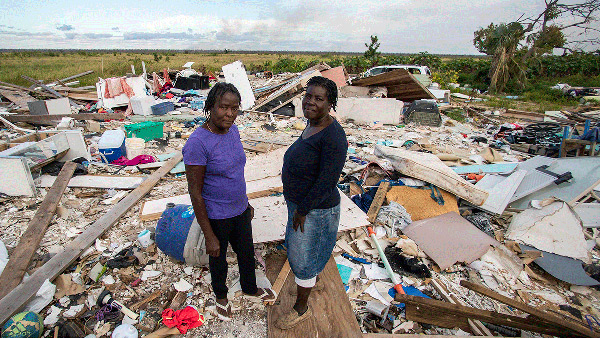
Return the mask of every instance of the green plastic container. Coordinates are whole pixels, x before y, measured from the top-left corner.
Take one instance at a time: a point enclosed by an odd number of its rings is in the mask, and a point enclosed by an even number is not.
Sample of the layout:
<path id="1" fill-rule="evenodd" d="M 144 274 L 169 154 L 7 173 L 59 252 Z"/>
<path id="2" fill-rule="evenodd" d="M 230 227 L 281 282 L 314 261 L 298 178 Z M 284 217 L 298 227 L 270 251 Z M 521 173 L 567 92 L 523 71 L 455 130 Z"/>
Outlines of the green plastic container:
<path id="1" fill-rule="evenodd" d="M 144 139 L 146 141 L 152 140 L 156 138 L 163 138 L 163 128 L 164 122 L 143 121 L 145 122 L 141 122 L 133 124 L 125 125 L 125 129 L 127 133 L 127 137 L 135 137 Z"/>

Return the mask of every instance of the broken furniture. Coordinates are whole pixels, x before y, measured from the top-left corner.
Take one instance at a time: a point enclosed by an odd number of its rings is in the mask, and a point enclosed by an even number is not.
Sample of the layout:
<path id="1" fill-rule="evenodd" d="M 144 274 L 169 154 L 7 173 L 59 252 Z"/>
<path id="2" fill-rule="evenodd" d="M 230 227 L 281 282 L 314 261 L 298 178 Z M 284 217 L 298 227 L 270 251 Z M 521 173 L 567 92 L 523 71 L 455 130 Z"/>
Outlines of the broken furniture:
<path id="1" fill-rule="evenodd" d="M 43 166 L 55 160 L 60 159 L 65 161 L 69 161 L 76 158 L 83 157 L 89 160 L 91 156 L 82 135 L 80 131 L 65 131 L 41 140 L 37 142 L 24 142 L 0 152 L 0 166 L 2 169 L 0 172 L 0 192 L 12 196 L 35 196 L 36 190 L 32 173 L 37 176 L 39 170 Z M 21 182 L 19 185 L 14 182 Z"/>

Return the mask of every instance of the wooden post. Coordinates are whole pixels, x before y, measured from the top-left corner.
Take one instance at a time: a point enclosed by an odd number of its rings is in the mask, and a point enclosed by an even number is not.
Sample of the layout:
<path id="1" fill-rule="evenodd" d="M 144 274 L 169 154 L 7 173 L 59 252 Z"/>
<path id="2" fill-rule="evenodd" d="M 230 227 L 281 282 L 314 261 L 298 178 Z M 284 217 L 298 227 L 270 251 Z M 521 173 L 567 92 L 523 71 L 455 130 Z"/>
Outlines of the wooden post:
<path id="1" fill-rule="evenodd" d="M 53 217 L 56 209 L 67 186 L 76 168 L 77 164 L 73 162 L 66 162 L 60 172 L 58 176 L 29 224 L 27 229 L 20 239 L 5 268 L 0 276 L 0 299 L 5 296 L 16 287 L 20 284 L 23 277 Z"/>

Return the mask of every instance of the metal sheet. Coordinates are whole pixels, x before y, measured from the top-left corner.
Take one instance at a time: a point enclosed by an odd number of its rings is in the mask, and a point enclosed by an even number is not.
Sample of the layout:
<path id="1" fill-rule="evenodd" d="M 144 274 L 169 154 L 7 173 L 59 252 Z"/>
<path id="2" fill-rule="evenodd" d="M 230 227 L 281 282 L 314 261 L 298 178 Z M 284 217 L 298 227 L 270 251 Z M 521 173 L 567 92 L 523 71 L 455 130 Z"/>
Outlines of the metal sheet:
<path id="1" fill-rule="evenodd" d="M 554 254 L 537 249 L 533 247 L 522 244 L 519 244 L 521 250 L 531 251 L 532 250 L 540 251 L 543 253 L 543 257 L 536 259 L 534 262 L 551 275 L 556 278 L 571 284 L 587 286 L 600 285 L 600 283 L 585 273 L 581 261 L 567 257 Z"/>

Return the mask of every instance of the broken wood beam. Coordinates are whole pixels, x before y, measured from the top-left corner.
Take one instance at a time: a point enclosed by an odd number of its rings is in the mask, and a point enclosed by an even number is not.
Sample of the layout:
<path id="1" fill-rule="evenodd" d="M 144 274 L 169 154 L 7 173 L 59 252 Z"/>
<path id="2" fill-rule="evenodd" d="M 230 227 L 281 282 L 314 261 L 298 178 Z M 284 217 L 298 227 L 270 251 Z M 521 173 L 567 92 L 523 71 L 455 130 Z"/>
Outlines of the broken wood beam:
<path id="1" fill-rule="evenodd" d="M 22 78 L 35 84 L 41 87 L 45 90 L 58 98 L 60 98 L 64 97 L 63 95 L 57 92 L 53 89 L 38 81 L 34 79 L 24 75 L 21 75 Z M 79 106 L 70 99 L 69 100 L 69 101 L 71 105 L 76 107 Z"/>
<path id="2" fill-rule="evenodd" d="M 447 301 L 453 304 L 466 305 L 462 300 L 448 290 L 446 286 L 440 280 L 436 279 L 432 279 L 431 284 L 436 291 Z M 472 333 L 480 335 L 489 336 L 494 336 L 489 329 L 483 325 L 482 321 L 476 320 L 468 319 L 468 325 L 470 326 Z"/>
<path id="3" fill-rule="evenodd" d="M 53 121 L 60 121 L 64 117 L 68 117 L 72 118 L 76 120 L 94 120 L 98 121 L 113 120 L 120 120 L 125 119 L 125 115 L 121 113 L 80 113 L 78 114 L 68 114 L 46 115 L 8 115 L 4 116 L 7 120 L 13 123 L 19 122 L 36 123 L 47 123 Z"/>
<path id="4" fill-rule="evenodd" d="M 64 192 L 77 166 L 75 162 L 66 162 L 62 168 L 54 183 L 45 197 L 29 224 L 27 229 L 20 239 L 5 268 L 0 276 L 0 299 L 5 296 L 20 284 L 35 253 L 40 243 L 44 236 Z"/>
<path id="5" fill-rule="evenodd" d="M 460 285 L 468 289 L 498 301 L 534 316 L 558 328 L 564 328 L 589 337 L 595 337 L 588 327 L 576 323 L 567 321 L 562 318 L 550 313 L 542 311 L 529 305 L 519 301 L 502 295 L 481 285 L 476 284 L 465 280 L 461 280 Z"/>
<path id="6" fill-rule="evenodd" d="M 137 311 L 140 307 L 152 301 L 161 295 L 162 290 L 159 289 L 146 297 L 146 298 L 135 303 L 128 307 L 129 309 L 133 311 Z"/>
<path id="7" fill-rule="evenodd" d="M 289 262 L 286 257 L 286 260 L 280 272 L 272 286 L 272 290 L 276 293 L 276 299 L 266 303 L 269 305 L 274 305 L 277 300 L 287 278 L 291 270 L 291 268 L 289 264 Z"/>
<path id="8" fill-rule="evenodd" d="M 78 237 L 66 246 L 63 251 L 55 255 L 46 263 L 35 271 L 27 280 L 16 287 L 8 294 L 0 300 L 0 326 L 4 323 L 35 295 L 46 279 L 51 281 L 59 275 L 102 235 L 111 227 L 137 203 L 159 182 L 161 177 L 165 175 L 183 159 L 182 153 L 178 153 L 151 175 L 137 188 L 130 193 L 111 209 L 92 224 L 87 227 Z"/>
<path id="9" fill-rule="evenodd" d="M 379 186 L 367 214 L 368 220 L 370 223 L 374 223 L 378 213 L 385 199 L 386 194 L 390 187 L 390 183 L 387 181 L 383 181 Z"/>
<path id="10" fill-rule="evenodd" d="M 437 325 L 437 317 L 442 317 L 453 316 L 457 318 L 469 318 L 492 324 L 501 325 L 554 336 L 562 336 L 566 333 L 564 329 L 558 329 L 536 318 L 524 318 L 517 316 L 504 314 L 492 311 L 484 310 L 456 304 L 452 304 L 434 299 L 430 299 L 408 295 L 396 294 L 395 300 L 406 304 L 406 309 L 407 319 L 428 324 Z M 589 331 L 587 335 L 577 334 L 572 334 L 573 337 L 598 337 Z M 450 328 L 454 327 L 455 323 L 448 323 Z"/>

